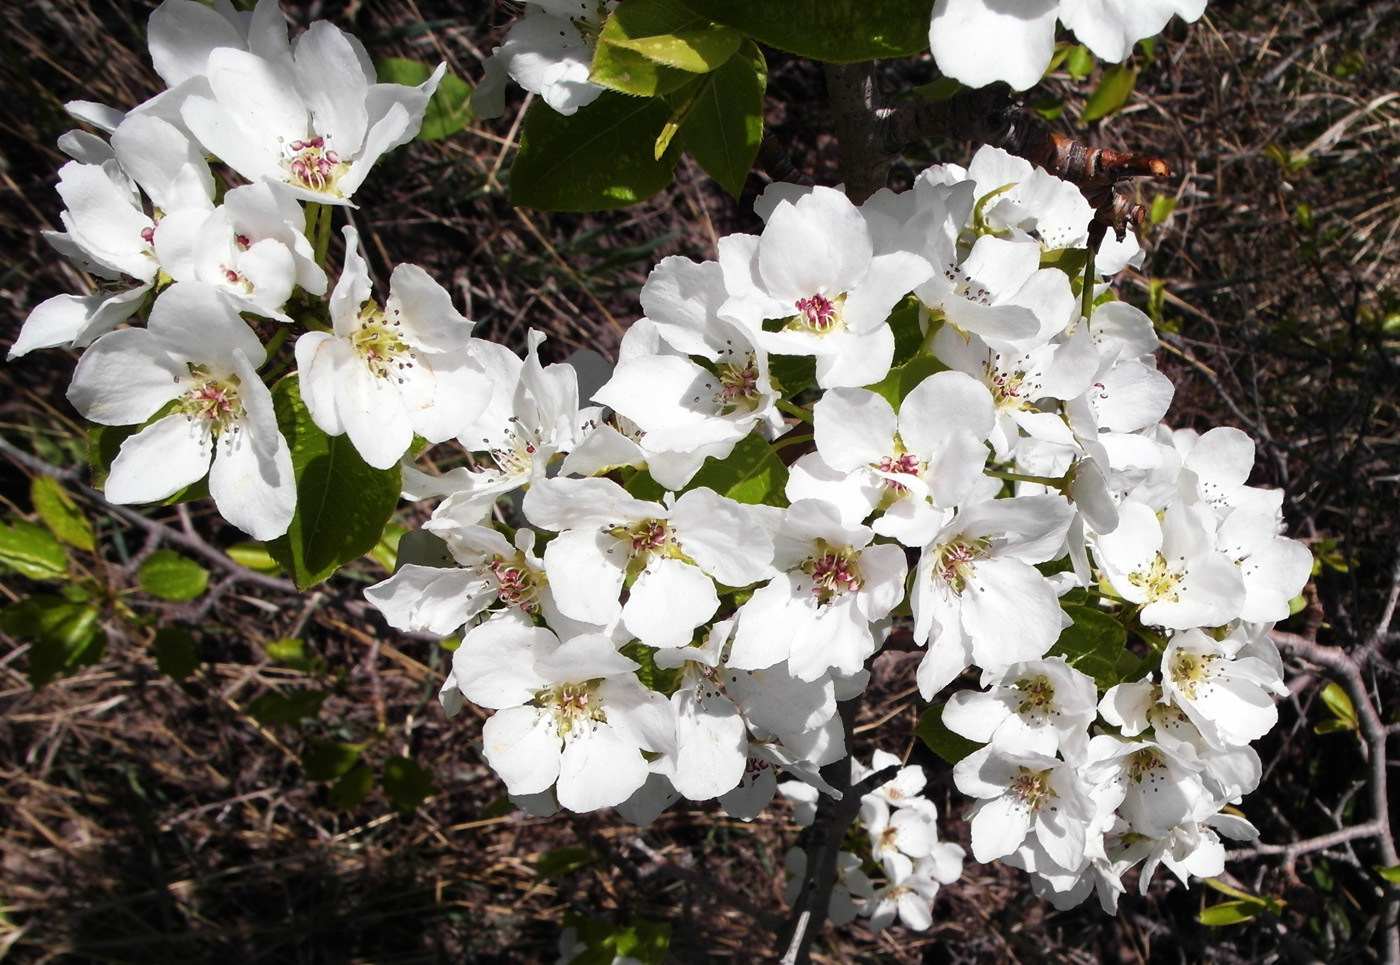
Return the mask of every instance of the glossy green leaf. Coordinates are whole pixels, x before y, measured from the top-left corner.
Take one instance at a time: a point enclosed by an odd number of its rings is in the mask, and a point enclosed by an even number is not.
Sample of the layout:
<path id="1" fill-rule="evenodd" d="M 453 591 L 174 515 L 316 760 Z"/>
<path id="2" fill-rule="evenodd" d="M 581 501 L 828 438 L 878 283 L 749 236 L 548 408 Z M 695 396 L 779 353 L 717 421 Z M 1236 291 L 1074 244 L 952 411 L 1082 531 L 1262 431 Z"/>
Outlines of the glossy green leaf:
<path id="1" fill-rule="evenodd" d="M 30 489 L 31 500 L 37 513 L 55 536 L 60 540 L 79 549 L 90 551 L 95 549 L 95 538 L 93 529 L 89 521 L 57 479 L 46 475 L 34 476 Z"/>
<path id="2" fill-rule="evenodd" d="M 442 139 L 456 133 L 476 118 L 470 104 L 472 89 L 465 81 L 449 72 L 443 75 L 435 92 L 429 101 L 417 139 L 426 141 Z M 430 77 L 433 69 L 426 64 L 417 61 L 400 58 L 385 58 L 375 62 L 378 80 L 382 83 L 392 83 L 417 87 Z"/>
<path id="3" fill-rule="evenodd" d="M 208 588 L 209 572 L 196 562 L 172 550 L 157 550 L 148 556 L 141 565 L 138 576 L 141 587 L 152 596 L 171 601 L 184 601 L 197 598 Z"/>
<path id="4" fill-rule="evenodd" d="M 714 22 L 731 26 L 758 42 L 811 59 L 844 63 L 910 56 L 928 50 L 931 6 L 926 0 L 882 0 L 876 4 L 865 0 L 682 0 L 693 12 Z"/>
<path id="5" fill-rule="evenodd" d="M 1126 105 L 1134 90 L 1137 77 L 1137 69 L 1129 66 L 1119 65 L 1110 68 L 1104 72 L 1098 84 L 1086 103 L 1081 119 L 1085 124 L 1116 113 Z"/>
<path id="6" fill-rule="evenodd" d="M 345 774 L 359 761 L 364 745 L 327 741 L 313 738 L 309 749 L 303 753 L 301 760 L 307 778 L 313 781 L 326 781 L 338 778 Z"/>
<path id="7" fill-rule="evenodd" d="M 550 880 L 585 868 L 593 862 L 594 854 L 590 849 L 578 847 L 567 847 L 552 850 L 541 855 L 535 862 L 535 877 L 537 881 Z"/>
<path id="8" fill-rule="evenodd" d="M 339 567 L 370 552 L 376 546 L 398 502 L 401 485 L 400 469 L 378 470 L 365 463 L 347 436 L 329 437 L 311 422 L 294 376 L 281 380 L 272 391 L 280 428 L 290 447 L 297 486 L 297 511 L 286 534 L 266 544 L 270 555 L 289 572 L 298 587 L 304 589 L 327 578 Z"/>
<path id="9" fill-rule="evenodd" d="M 385 762 L 382 775 L 383 788 L 391 803 L 400 811 L 409 812 L 421 805 L 435 790 L 431 772 L 410 758 L 402 756 L 393 756 Z"/>
<path id="10" fill-rule="evenodd" d="M 528 109 L 522 130 L 520 151 L 511 170 L 511 203 L 518 206 L 561 211 L 586 211 L 623 207 L 654 195 L 670 184 L 681 146 L 674 142 L 660 160 L 653 156 L 654 141 L 671 114 L 671 107 L 659 98 L 635 98 L 607 90 L 593 103 L 569 117 L 562 116 L 538 100 Z"/>
<path id="11" fill-rule="evenodd" d="M 615 92 L 642 97 L 654 97 L 679 89 L 692 80 L 695 75 L 691 72 L 659 64 L 638 51 L 614 44 L 601 42 L 597 45 L 591 64 L 590 81 Z"/>
<path id="12" fill-rule="evenodd" d="M 375 780 L 374 773 L 366 764 L 360 763 L 347 772 L 331 787 L 328 797 L 331 807 L 341 810 L 349 810 L 359 805 L 368 795 L 373 788 Z"/>
<path id="13" fill-rule="evenodd" d="M 942 720 L 944 703 L 932 705 L 922 712 L 916 725 L 915 734 L 932 750 L 940 757 L 950 764 L 955 764 L 985 745 L 964 737 L 949 730 Z"/>
<path id="14" fill-rule="evenodd" d="M 298 690 L 286 695 L 274 692 L 270 692 L 259 696 L 248 705 L 248 711 L 260 724 L 291 724 L 303 719 L 317 716 L 327 695 L 325 692 L 316 690 Z"/>
<path id="15" fill-rule="evenodd" d="M 68 576 L 68 560 L 67 553 L 54 535 L 47 529 L 37 524 L 18 519 L 12 519 L 0 526 L 0 566 L 9 567 L 32 579 L 58 579 Z"/>
<path id="16" fill-rule="evenodd" d="M 1113 616 L 1097 608 L 1085 606 L 1067 606 L 1063 608 L 1073 621 L 1072 625 L 1064 629 L 1049 654 L 1063 657 L 1070 665 L 1094 678 L 1097 684 L 1104 689 L 1120 682 L 1118 664 L 1125 651 L 1126 633 L 1121 623 Z"/>
<path id="17" fill-rule="evenodd" d="M 745 41 L 741 49 L 722 66 L 697 81 L 698 88 L 691 107 L 680 124 L 680 133 L 686 147 L 702 168 L 736 199 L 740 196 L 763 137 L 763 110 L 767 76 L 767 66 L 762 54 L 751 41 Z"/>
<path id="18" fill-rule="evenodd" d="M 777 457 L 768 443 L 757 434 L 751 434 L 735 445 L 729 456 L 722 460 L 708 458 L 686 489 L 706 487 L 741 503 L 787 506 L 787 502 L 784 492 L 787 480 L 787 469 Z"/>
<path id="19" fill-rule="evenodd" d="M 165 626 L 156 630 L 152 644 L 156 655 L 157 666 L 160 671 L 175 680 L 184 680 L 191 676 L 198 668 L 200 661 L 199 648 L 196 639 L 183 627 Z"/>
<path id="20" fill-rule="evenodd" d="M 28 676 L 33 687 L 40 688 L 60 674 L 70 674 L 99 660 L 105 651 L 105 635 L 99 624 L 100 612 L 95 608 L 70 601 L 60 596 L 40 594 L 17 601 L 0 611 L 0 629 L 14 637 L 29 639 Z"/>
<path id="21" fill-rule="evenodd" d="M 704 73 L 716 69 L 738 50 L 743 38 L 737 30 L 713 23 L 695 13 L 677 0 L 626 0 L 613 11 L 599 36 L 599 44 L 611 44 L 637 52 L 655 63 L 693 73 Z"/>

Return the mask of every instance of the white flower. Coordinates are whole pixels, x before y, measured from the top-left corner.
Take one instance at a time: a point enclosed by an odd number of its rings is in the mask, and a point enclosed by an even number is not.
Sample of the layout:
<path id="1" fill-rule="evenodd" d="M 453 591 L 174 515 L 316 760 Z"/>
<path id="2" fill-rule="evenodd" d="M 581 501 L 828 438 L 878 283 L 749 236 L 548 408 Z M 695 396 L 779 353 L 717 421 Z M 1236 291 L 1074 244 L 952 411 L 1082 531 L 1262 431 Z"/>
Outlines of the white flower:
<path id="1" fill-rule="evenodd" d="M 286 51 L 270 57 L 231 47 L 218 47 L 208 54 L 206 69 L 211 97 L 191 96 L 181 105 L 181 116 L 189 130 L 210 152 L 248 179 L 282 182 L 302 200 L 344 205 L 382 154 L 412 139 L 418 133 L 427 104 L 446 68 L 442 64 L 426 82 L 416 87 L 377 83 L 367 51 L 359 41 L 325 21 L 317 21 Z"/>
<path id="2" fill-rule="evenodd" d="M 960 792 L 979 799 L 970 815 L 973 853 L 978 862 L 986 862 L 1013 854 L 1032 833 L 1050 859 L 1065 870 L 1076 870 L 1084 860 L 1087 828 L 1094 818 L 1095 809 L 1072 765 L 1041 754 L 1009 751 L 989 744 L 956 764 L 953 775 Z"/>
<path id="3" fill-rule="evenodd" d="M 554 111 L 567 116 L 592 103 L 605 89 L 589 81 L 597 34 L 604 19 L 615 4 L 615 0 L 531 0 L 524 4 L 524 16 L 512 26 L 503 45 L 494 49 L 484 64 L 485 76 L 473 92 L 472 107 L 482 117 L 495 117 L 504 112 L 504 85 L 508 76 L 526 90 L 539 95 Z"/>
<path id="4" fill-rule="evenodd" d="M 1009 667 L 989 692 L 959 691 L 951 696 L 943 711 L 943 721 L 950 730 L 972 740 L 1054 756 L 1062 751 L 1066 760 L 1082 760 L 1088 744 L 1088 729 L 1096 717 L 1097 690 L 1092 679 L 1069 666 L 1061 657 L 1054 657 L 1043 660 L 1022 662 Z"/>
<path id="5" fill-rule="evenodd" d="M 296 496 L 289 449 L 277 426 L 270 393 L 255 371 L 266 357 L 261 343 L 221 294 L 203 285 L 184 283 L 171 286 L 154 302 L 147 329 L 127 329 L 103 335 L 80 359 L 67 397 L 88 420 L 109 425 L 140 424 L 173 401 L 173 410 L 127 439 L 113 462 L 106 486 L 106 497 L 117 503 L 157 502 L 209 475 L 209 490 L 223 516 L 258 540 L 282 536 L 293 517 Z"/>
<path id="6" fill-rule="evenodd" d="M 657 666 L 665 669 L 682 668 L 681 682 L 670 699 L 676 718 L 676 753 L 671 766 L 664 771 L 678 792 L 691 800 L 698 801 L 720 796 L 734 789 L 744 777 L 748 761 L 748 743 L 745 724 L 735 704 L 722 688 L 723 669 L 720 665 L 721 651 L 732 628 L 732 621 L 718 621 L 701 646 L 657 650 L 655 657 Z"/>
<path id="7" fill-rule="evenodd" d="M 1209 743 L 1215 746 L 1247 744 L 1265 735 L 1277 721 L 1277 709 L 1269 694 L 1287 695 L 1288 691 L 1274 669 L 1258 658 L 1247 656 L 1233 658 L 1220 644 L 1200 630 L 1193 629 L 1173 635 L 1163 656 L 1163 700 L 1169 699 L 1186 713 Z"/>
<path id="8" fill-rule="evenodd" d="M 346 264 L 329 302 L 335 333 L 307 332 L 295 345 L 302 393 L 313 422 L 330 435 L 346 434 L 367 463 L 382 470 L 393 466 L 411 445 L 415 433 L 435 444 L 457 435 L 474 421 L 491 399 L 492 386 L 472 350 L 472 323 L 453 309 L 450 295 L 422 269 L 413 265 L 397 265 L 391 278 L 391 292 L 382 310 L 371 299 L 367 265 L 358 253 L 358 233 L 346 225 Z"/>
<path id="9" fill-rule="evenodd" d="M 1116 63 L 1126 59 L 1136 41 L 1158 34 L 1175 13 L 1189 22 L 1198 18 L 1205 8 L 1205 0 L 1042 0 L 1038 2 L 999 3 L 993 0 L 935 0 L 930 28 L 930 43 L 937 66 L 945 74 L 975 88 L 1001 80 L 1023 91 L 1037 83 L 1049 65 L 1054 48 L 1056 18 L 1099 57 Z"/>

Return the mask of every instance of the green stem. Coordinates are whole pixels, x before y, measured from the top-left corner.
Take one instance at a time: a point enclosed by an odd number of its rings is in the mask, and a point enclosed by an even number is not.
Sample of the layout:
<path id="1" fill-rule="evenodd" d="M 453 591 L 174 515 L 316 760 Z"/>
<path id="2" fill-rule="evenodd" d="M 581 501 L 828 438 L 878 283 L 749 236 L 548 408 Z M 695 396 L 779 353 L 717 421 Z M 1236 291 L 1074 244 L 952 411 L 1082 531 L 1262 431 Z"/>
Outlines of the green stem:
<path id="1" fill-rule="evenodd" d="M 1095 249 L 1092 244 L 1088 247 L 1082 291 L 1082 302 L 1081 313 L 1086 322 L 1090 319 L 1093 310 L 1095 269 Z"/>
<path id="2" fill-rule="evenodd" d="M 796 445 L 812 441 L 814 437 L 811 433 L 807 433 L 793 436 L 773 444 L 772 448 L 775 453 L 785 448 Z"/>
<path id="3" fill-rule="evenodd" d="M 992 477 L 1014 482 L 1023 482 L 1043 485 L 1063 493 L 1067 490 L 1069 483 L 1068 479 L 1015 473 L 998 470 L 986 469 L 984 473 Z"/>
<path id="4" fill-rule="evenodd" d="M 307 223 L 311 230 L 314 253 L 316 264 L 324 270 L 326 266 L 326 258 L 330 236 L 332 216 L 332 206 L 314 202 L 307 202 Z"/>
<path id="5" fill-rule="evenodd" d="M 813 418 L 811 412 L 786 400 L 781 399 L 776 402 L 776 406 L 782 411 L 799 419 L 804 422 L 813 423 Z"/>

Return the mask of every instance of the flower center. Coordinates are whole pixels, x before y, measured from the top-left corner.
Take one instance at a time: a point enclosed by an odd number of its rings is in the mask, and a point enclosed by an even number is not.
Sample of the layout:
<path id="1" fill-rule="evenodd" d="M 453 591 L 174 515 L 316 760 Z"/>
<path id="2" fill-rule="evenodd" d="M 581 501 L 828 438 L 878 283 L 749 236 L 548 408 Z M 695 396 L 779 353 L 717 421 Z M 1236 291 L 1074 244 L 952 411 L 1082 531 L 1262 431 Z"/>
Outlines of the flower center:
<path id="1" fill-rule="evenodd" d="M 372 302 L 363 308 L 359 317 L 359 328 L 349 339 L 365 364 L 376 377 L 383 379 L 393 378 L 401 385 L 404 381 L 404 373 L 413 367 L 416 360 L 416 352 L 401 338 L 402 324 L 396 311 L 391 319 Z"/>
<path id="2" fill-rule="evenodd" d="M 539 607 L 539 598 L 546 580 L 544 575 L 517 561 L 508 561 L 498 555 L 488 564 L 498 583 L 497 595 L 499 600 L 509 606 L 514 606 L 527 613 L 535 613 Z"/>
<path id="3" fill-rule="evenodd" d="M 1144 748 L 1132 754 L 1127 763 L 1127 770 L 1129 778 L 1136 784 L 1141 784 L 1145 779 L 1150 784 L 1163 779 L 1166 775 L 1167 768 L 1165 763 L 1159 755 L 1151 748 Z"/>
<path id="4" fill-rule="evenodd" d="M 191 375 L 201 380 L 195 388 L 186 393 L 176 407 L 176 411 L 182 412 L 191 422 L 197 419 L 207 421 L 213 434 L 218 435 L 230 430 L 236 431 L 246 413 L 238 392 L 240 381 L 237 376 L 231 374 L 221 379 L 211 377 L 203 366 L 188 364 Z"/>
<path id="5" fill-rule="evenodd" d="M 926 467 L 916 456 L 908 452 L 901 454 L 884 456 L 878 464 L 872 464 L 872 467 L 882 473 L 903 475 L 920 476 Z M 887 488 L 897 493 L 907 492 L 907 486 L 885 476 L 884 481 Z"/>
<path id="6" fill-rule="evenodd" d="M 721 409 L 721 414 L 726 415 L 741 411 L 753 411 L 757 406 L 760 394 L 758 387 L 759 373 L 751 355 L 743 367 L 732 363 L 721 363 L 717 365 L 717 372 L 721 387 L 714 397 L 714 401 Z"/>
<path id="7" fill-rule="evenodd" d="M 842 294 L 831 300 L 821 294 L 815 294 L 810 297 L 799 299 L 795 302 L 798 314 L 789 320 L 784 329 L 792 331 L 802 331 L 818 335 L 824 335 L 845 329 L 845 325 L 841 317 L 840 310 L 846 296 Z"/>
<path id="8" fill-rule="evenodd" d="M 838 597 L 859 590 L 863 583 L 855 564 L 860 555 L 849 547 L 834 549 L 819 543 L 818 555 L 810 557 L 799 567 L 813 579 L 812 593 L 820 605 L 828 604 Z"/>
<path id="9" fill-rule="evenodd" d="M 595 683 L 586 682 L 565 684 L 537 693 L 535 699 L 541 707 L 550 710 L 554 719 L 557 735 L 562 739 L 567 739 L 576 728 L 581 729 L 590 723 L 607 721 L 606 714 L 601 704 L 594 699 Z"/>
<path id="10" fill-rule="evenodd" d="M 985 556 L 988 548 L 987 542 L 983 540 L 956 539 L 936 548 L 932 569 L 934 578 L 940 580 L 950 586 L 956 595 L 961 595 L 975 570 L 975 561 Z"/>
<path id="11" fill-rule="evenodd" d="M 318 135 L 306 140 L 295 140 L 286 146 L 287 155 L 283 162 L 292 183 L 312 191 L 341 197 L 335 183 L 349 169 L 349 164 L 341 160 L 337 152 L 328 148 L 324 137 Z"/>
<path id="12" fill-rule="evenodd" d="M 1173 655 L 1169 663 L 1168 672 L 1174 685 L 1189 700 L 1197 699 L 1199 690 L 1208 688 L 1216 674 L 1211 667 L 1220 657 L 1216 654 L 1202 654 L 1178 649 Z"/>
<path id="13" fill-rule="evenodd" d="M 1024 767 L 1018 767 L 1019 774 L 1008 785 L 1009 791 L 1026 810 L 1034 812 L 1040 810 L 1049 799 L 1056 796 L 1049 783 L 1050 770 L 1034 772 Z"/>
<path id="14" fill-rule="evenodd" d="M 1158 602 L 1162 601 L 1179 602 L 1179 592 L 1177 588 L 1183 574 L 1172 569 L 1163 555 L 1158 551 L 1150 567 L 1145 571 L 1141 570 L 1135 571 L 1128 576 L 1129 582 L 1143 591 L 1147 598 L 1147 602 Z"/>
<path id="15" fill-rule="evenodd" d="M 1056 713 L 1054 705 L 1055 688 L 1049 679 L 1042 674 L 1033 677 L 1023 678 L 1015 682 L 1014 688 L 1020 691 L 1022 695 L 1018 710 L 1019 715 L 1032 718 L 1043 723 Z"/>

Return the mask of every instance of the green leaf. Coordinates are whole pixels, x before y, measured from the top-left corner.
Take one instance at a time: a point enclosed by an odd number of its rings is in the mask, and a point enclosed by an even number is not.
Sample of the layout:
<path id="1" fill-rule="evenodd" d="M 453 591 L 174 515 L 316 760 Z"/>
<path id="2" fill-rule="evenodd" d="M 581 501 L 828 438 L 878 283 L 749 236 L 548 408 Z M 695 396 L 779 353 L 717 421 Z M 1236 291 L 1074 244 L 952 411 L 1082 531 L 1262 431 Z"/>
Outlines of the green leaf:
<path id="1" fill-rule="evenodd" d="M 410 758 L 402 756 L 393 756 L 386 761 L 383 770 L 382 781 L 385 792 L 393 805 L 402 812 L 410 812 L 422 804 L 435 789 L 431 772 Z"/>
<path id="2" fill-rule="evenodd" d="M 1390 883 L 1400 885 L 1400 865 L 1387 867 L 1375 866 L 1376 872 L 1385 880 Z"/>
<path id="3" fill-rule="evenodd" d="M 1093 677 L 1100 688 L 1105 689 L 1122 681 L 1117 664 L 1125 652 L 1126 630 L 1114 616 L 1096 608 L 1087 606 L 1065 606 L 1064 610 L 1074 622 L 1064 629 L 1049 654 L 1063 657 L 1070 666 Z"/>
<path id="4" fill-rule="evenodd" d="M 0 565 L 7 566 L 32 579 L 59 579 L 68 576 L 68 560 L 67 553 L 54 535 L 42 526 L 19 519 L 13 519 L 6 525 L 0 525 Z"/>
<path id="5" fill-rule="evenodd" d="M 876 4 L 865 0 L 682 0 L 692 11 L 714 22 L 732 26 L 758 42 L 815 60 L 843 63 L 910 56 L 928 50 L 930 4 L 925 0 L 882 0 Z"/>
<path id="6" fill-rule="evenodd" d="M 1109 68 L 1104 72 L 1096 88 L 1087 101 L 1081 120 L 1084 124 L 1113 114 L 1126 105 L 1134 90 L 1137 76 L 1137 69 L 1123 64 Z"/>
<path id="7" fill-rule="evenodd" d="M 563 924 L 574 929 L 579 941 L 587 949 L 579 952 L 570 960 L 570 965 L 611 965 L 619 958 L 634 960 L 644 965 L 662 965 L 668 958 L 671 934 L 670 923 L 637 919 L 627 926 L 604 922 L 566 911 Z"/>
<path id="8" fill-rule="evenodd" d="M 373 788 L 375 779 L 373 771 L 366 764 L 360 763 L 343 775 L 332 787 L 328 795 L 330 806 L 340 810 L 349 810 L 359 805 L 367 796 Z"/>
<path id="9" fill-rule="evenodd" d="M 1152 199 L 1149 210 L 1149 219 L 1151 224 L 1156 225 L 1164 223 L 1171 215 L 1177 206 L 1177 199 L 1169 195 L 1155 195 Z"/>
<path id="10" fill-rule="evenodd" d="M 756 434 L 751 434 L 735 445 L 729 456 L 722 460 L 708 458 L 686 489 L 705 487 L 742 503 L 787 506 L 787 501 L 784 493 L 788 472 L 766 441 Z"/>
<path id="11" fill-rule="evenodd" d="M 601 36 L 591 63 L 590 81 L 617 93 L 645 97 L 654 97 L 677 90 L 692 80 L 694 73 L 659 64 L 637 51 L 620 45 L 603 42 Z"/>
<path id="12" fill-rule="evenodd" d="M 1318 734 L 1336 730 L 1358 730 L 1359 720 L 1351 700 L 1345 690 L 1335 682 L 1329 682 L 1322 690 L 1320 696 L 1323 702 L 1333 715 L 1334 721 L 1322 722 L 1333 725 L 1327 730 L 1315 730 Z"/>
<path id="13" fill-rule="evenodd" d="M 70 674 L 83 667 L 97 662 L 105 651 L 105 635 L 99 624 L 100 612 L 95 608 L 72 602 L 60 596 L 40 594 L 13 603 L 0 612 L 0 628 L 12 636 L 30 638 L 32 642 L 28 654 L 28 676 L 33 687 L 39 689 L 61 673 Z"/>
<path id="14" fill-rule="evenodd" d="M 586 848 L 570 847 L 557 849 L 544 853 L 535 861 L 535 877 L 537 881 L 553 879 L 580 870 L 593 862 L 594 858 L 593 852 Z"/>
<path id="15" fill-rule="evenodd" d="M 180 627 L 166 626 L 156 630 L 153 641 L 158 670 L 175 680 L 183 680 L 191 676 L 199 666 L 200 660 L 198 643 L 188 631 Z"/>
<path id="16" fill-rule="evenodd" d="M 917 355 L 902 365 L 893 367 L 884 379 L 868 388 L 885 398 L 896 412 L 904 399 L 919 383 L 934 373 L 947 370 L 947 366 L 931 355 Z"/>
<path id="17" fill-rule="evenodd" d="M 422 125 L 416 139 L 425 141 L 442 139 L 459 131 L 474 119 L 475 115 L 470 106 L 472 90 L 469 84 L 451 73 L 445 73 L 427 106 Z M 432 68 L 421 62 L 400 58 L 384 58 L 375 62 L 377 76 L 380 83 L 393 83 L 408 86 L 419 86 L 431 76 Z"/>
<path id="18" fill-rule="evenodd" d="M 299 690 L 287 695 L 271 692 L 261 695 L 248 705 L 248 712 L 262 725 L 294 723 L 305 718 L 314 717 L 319 713 L 327 694 L 317 690 Z"/>
<path id="19" fill-rule="evenodd" d="M 263 543 L 252 541 L 242 541 L 227 548 L 226 553 L 233 561 L 253 571 L 267 575 L 275 575 L 281 572 L 282 566 L 274 560 Z"/>
<path id="20" fill-rule="evenodd" d="M 1198 914 L 1198 921 L 1204 925 L 1216 927 L 1240 923 L 1251 919 L 1267 909 L 1266 903 L 1259 900 L 1235 900 L 1220 903 L 1204 909 Z"/>
<path id="21" fill-rule="evenodd" d="M 1074 80 L 1083 80 L 1091 74 L 1096 60 L 1086 46 L 1076 45 L 1068 51 L 1064 64 L 1066 70 Z"/>
<path id="22" fill-rule="evenodd" d="M 378 470 L 365 463 L 347 436 L 330 437 L 314 425 L 301 398 L 295 375 L 278 382 L 273 392 L 279 427 L 289 443 L 297 486 L 297 509 L 287 533 L 266 544 L 270 555 L 288 571 L 299 588 L 305 589 L 327 578 L 340 566 L 368 553 L 376 546 L 398 501 L 401 484 L 400 469 Z"/>
<path id="23" fill-rule="evenodd" d="M 733 197 L 739 198 L 759 148 L 763 134 L 763 110 L 767 76 L 767 66 L 762 54 L 751 41 L 745 41 L 741 49 L 721 67 L 701 79 L 693 105 L 679 127 L 686 147 L 700 166 Z"/>
<path id="24" fill-rule="evenodd" d="M 204 593 L 208 586 L 209 574 L 202 566 L 172 550 L 157 550 L 148 556 L 140 567 L 138 577 L 141 587 L 153 596 L 166 600 L 183 601 L 194 599 Z"/>
<path id="25" fill-rule="evenodd" d="M 122 443 L 130 436 L 139 430 L 140 426 L 106 426 L 94 424 L 88 427 L 88 461 L 92 473 L 93 485 L 99 489 L 104 488 L 111 464 L 118 454 Z"/>
<path id="26" fill-rule="evenodd" d="M 313 781 L 326 781 L 338 778 L 346 774 L 359 760 L 365 745 L 334 742 L 312 738 L 310 748 L 302 754 L 301 762 L 307 778 Z"/>
<path id="27" fill-rule="evenodd" d="M 707 73 L 722 65 L 738 50 L 743 38 L 738 31 L 711 22 L 675 0 L 626 0 L 612 13 L 600 34 L 599 43 L 609 43 L 635 51 L 655 63 L 693 73 Z"/>
<path id="28" fill-rule="evenodd" d="M 777 355 L 769 357 L 769 378 L 781 391 L 784 397 L 790 400 L 815 382 L 815 356 Z"/>
<path id="29" fill-rule="evenodd" d="M 396 566 L 399 546 L 402 539 L 408 532 L 405 527 L 391 523 L 385 529 L 380 539 L 369 555 L 382 567 L 389 573 L 393 573 Z"/>
<path id="30" fill-rule="evenodd" d="M 62 541 L 79 549 L 90 551 L 95 549 L 95 538 L 93 529 L 90 523 L 58 481 L 49 475 L 38 475 L 33 479 L 30 489 L 31 500 L 36 511 L 55 536 Z"/>
<path id="31" fill-rule="evenodd" d="M 657 135 L 670 117 L 671 109 L 663 99 L 631 97 L 607 90 L 593 103 L 567 118 L 537 100 L 526 113 L 519 152 L 511 170 L 511 204 L 518 206 L 561 211 L 589 211 L 627 206 L 658 193 L 669 184 L 682 146 L 674 142 L 659 161 L 652 151 Z"/>
<path id="32" fill-rule="evenodd" d="M 914 733 L 932 750 L 950 764 L 955 764 L 984 745 L 955 733 L 946 727 L 942 719 L 945 703 L 932 704 L 921 714 Z"/>

